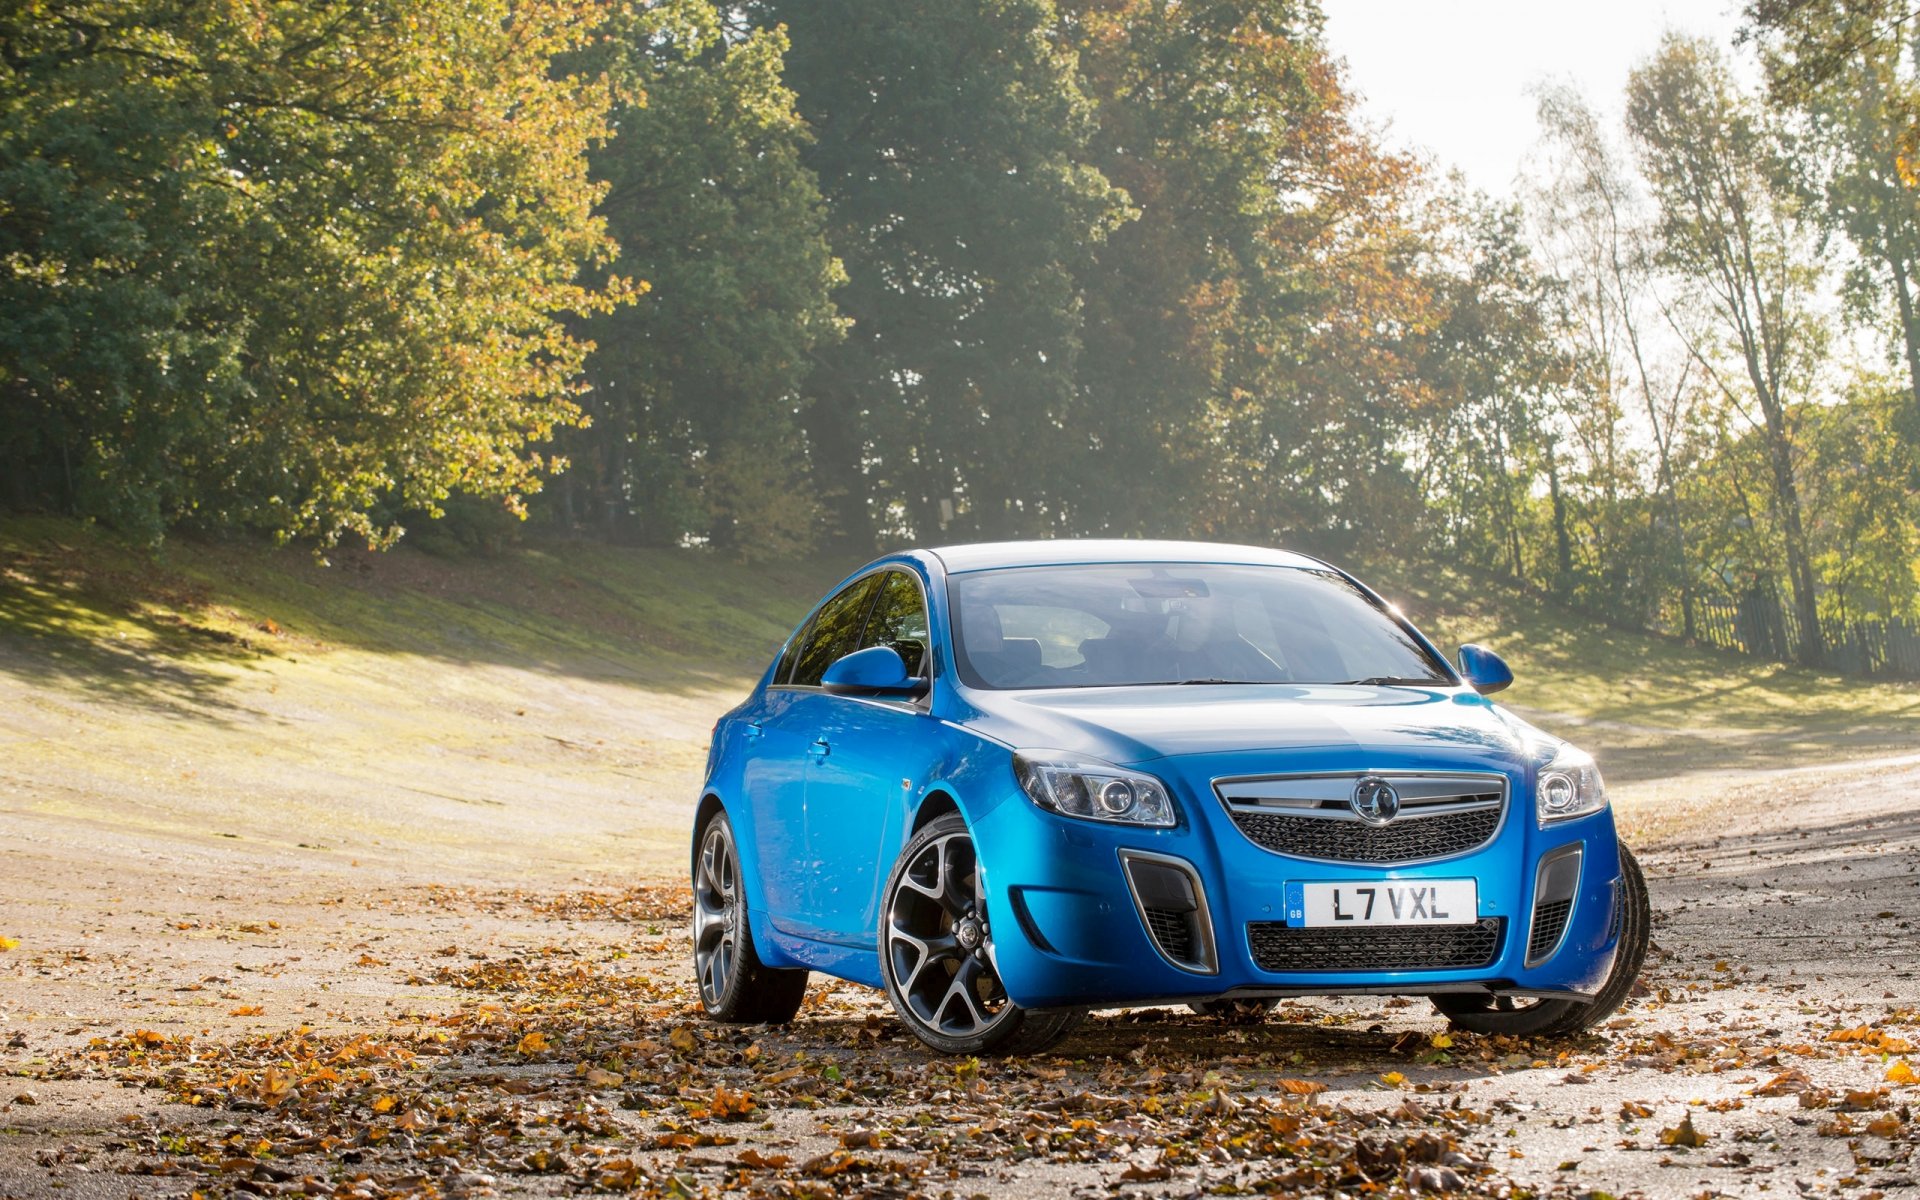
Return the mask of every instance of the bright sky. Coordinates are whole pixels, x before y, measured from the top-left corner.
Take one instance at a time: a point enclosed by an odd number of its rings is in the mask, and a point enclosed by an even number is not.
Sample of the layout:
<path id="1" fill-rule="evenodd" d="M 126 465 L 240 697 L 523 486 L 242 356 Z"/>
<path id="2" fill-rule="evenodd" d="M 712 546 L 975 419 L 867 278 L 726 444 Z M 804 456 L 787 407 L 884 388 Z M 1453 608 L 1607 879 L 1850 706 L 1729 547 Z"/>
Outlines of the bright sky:
<path id="1" fill-rule="evenodd" d="M 1458 166 L 1471 184 L 1499 197 L 1512 194 L 1514 179 L 1538 135 L 1529 88 L 1543 80 L 1574 83 L 1604 112 L 1619 113 L 1620 96 L 1630 69 L 1655 49 L 1666 28 L 1709 37 L 1726 47 L 1739 24 L 1740 0 L 1324 0 L 1330 49 L 1349 63 L 1351 85 L 1362 95 L 1368 120 L 1386 127 L 1389 146 L 1431 152 L 1441 170 Z"/>

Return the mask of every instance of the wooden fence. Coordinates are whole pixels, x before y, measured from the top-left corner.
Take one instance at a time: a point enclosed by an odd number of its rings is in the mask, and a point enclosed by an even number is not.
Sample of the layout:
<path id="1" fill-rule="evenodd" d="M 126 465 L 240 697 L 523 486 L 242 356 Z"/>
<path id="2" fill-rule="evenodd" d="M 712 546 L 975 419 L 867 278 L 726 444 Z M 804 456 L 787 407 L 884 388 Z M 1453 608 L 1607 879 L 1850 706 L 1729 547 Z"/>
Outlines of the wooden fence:
<path id="1" fill-rule="evenodd" d="M 1798 662 L 1804 634 L 1796 613 L 1773 593 L 1754 591 L 1734 602 L 1697 601 L 1695 607 L 1696 635 L 1701 642 L 1724 649 L 1784 662 Z M 1920 679 L 1920 625 L 1899 618 L 1879 621 L 1823 622 L 1824 664 L 1845 673 L 1874 677 Z"/>

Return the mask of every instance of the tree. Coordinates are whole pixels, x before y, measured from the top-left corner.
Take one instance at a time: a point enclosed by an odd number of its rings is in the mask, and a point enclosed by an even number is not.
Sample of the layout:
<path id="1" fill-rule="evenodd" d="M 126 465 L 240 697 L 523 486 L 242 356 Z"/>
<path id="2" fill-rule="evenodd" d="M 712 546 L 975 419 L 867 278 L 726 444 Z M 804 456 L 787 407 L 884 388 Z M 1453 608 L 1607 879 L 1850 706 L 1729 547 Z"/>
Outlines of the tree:
<path id="1" fill-rule="evenodd" d="M 1688 516 L 1681 504 L 1675 464 L 1680 451 L 1677 440 L 1690 422 L 1689 405 L 1702 391 L 1695 363 L 1662 352 L 1662 329 L 1672 317 L 1671 301 L 1660 294 L 1655 233 L 1644 200 L 1596 114 L 1581 96 L 1567 88 L 1548 88 L 1539 97 L 1539 119 L 1552 156 L 1552 171 L 1534 196 L 1535 219 L 1547 258 L 1566 281 L 1563 333 L 1574 356 L 1581 363 L 1580 386 L 1569 393 L 1599 402 L 1604 409 L 1590 426 L 1607 448 L 1604 456 L 1612 479 L 1634 468 L 1619 446 L 1620 415 L 1630 410 L 1645 421 L 1654 453 L 1655 479 L 1672 552 L 1671 576 L 1680 591 L 1683 635 L 1696 637 L 1694 566 L 1688 548 Z M 1602 556 L 1610 561 L 1622 558 L 1616 548 Z"/>
<path id="2" fill-rule="evenodd" d="M 609 186 L 601 211 L 622 249 L 613 273 L 647 280 L 648 290 L 635 304 L 582 323 L 581 333 L 596 345 L 585 366 L 592 427 L 565 435 L 576 464 L 556 489 L 576 520 L 590 523 L 614 538 L 669 545 L 692 537 L 749 557 L 805 551 L 819 530 L 799 424 L 812 355 L 843 332 L 830 293 L 844 277 L 826 242 L 821 201 L 813 176 L 800 161 L 807 135 L 780 74 L 787 39 L 780 28 L 727 32 L 711 0 L 621 7 L 596 55 L 624 98 L 613 114 L 614 137 L 592 157 L 594 175 Z"/>
<path id="3" fill-rule="evenodd" d="M 1920 466 L 1920 448 L 1897 431 L 1906 389 L 1880 377 L 1854 379 L 1842 403 L 1815 407 L 1806 414 L 1809 488 L 1815 494 L 1821 519 L 1814 529 L 1814 561 L 1824 583 L 1823 610 L 1837 622 L 1920 616 L 1920 492 L 1910 484 Z"/>
<path id="4" fill-rule="evenodd" d="M 1907 397 L 1902 425 L 1906 436 L 1920 442 L 1920 289 L 1920 188 L 1915 187 L 1920 133 L 1920 14 L 1893 0 L 1766 0 L 1747 6 L 1763 54 L 1774 103 L 1806 113 L 1822 170 L 1817 181 L 1827 217 L 1857 246 L 1863 259 L 1848 281 L 1856 318 L 1880 328 L 1891 300 L 1893 341 L 1907 375 Z"/>
<path id="5" fill-rule="evenodd" d="M 854 546 L 870 546 L 880 531 L 930 538 L 943 528 L 968 536 L 1036 534 L 1064 528 L 1072 491 L 1062 467 L 1077 450 L 1067 420 L 1082 323 L 1073 267 L 1124 215 L 1123 198 L 1084 158 L 1093 116 L 1075 81 L 1072 59 L 1054 40 L 1051 0 L 759 0 L 748 7 L 760 28 L 784 25 L 793 39 L 785 76 L 815 137 L 803 153 L 829 206 L 829 240 L 845 264 L 848 280 L 836 299 L 851 323 L 846 341 L 819 349 L 807 387 L 814 400 L 804 417 L 817 487 L 830 502 L 837 535 Z"/>
<path id="6" fill-rule="evenodd" d="M 1776 132 L 1735 85 L 1720 55 L 1708 43 L 1669 35 L 1654 58 L 1633 72 L 1628 89 L 1627 121 L 1660 212 L 1659 229 L 1665 259 L 1695 286 L 1713 315 L 1714 335 L 1727 346 L 1747 385 L 1737 390 L 1704 339 L 1695 340 L 1696 358 L 1735 407 L 1753 406 L 1764 438 L 1773 513 L 1780 525 L 1794 607 L 1803 633 L 1801 656 L 1810 663 L 1821 660 L 1817 591 L 1796 472 L 1800 450 L 1797 405 L 1815 384 L 1824 330 L 1814 306 L 1820 280 L 1814 219 L 1791 195 L 1787 161 Z"/>
<path id="7" fill-rule="evenodd" d="M 554 59 L 589 37 L 601 14 L 588 0 L 322 0 L 316 3 L 57 0 L 0 12 L 0 355 L 1 453 L 24 492 L 157 536 L 168 521 L 229 522 L 330 541 L 350 532 L 381 542 L 398 535 L 382 508 L 435 506 L 455 488 L 509 498 L 537 488 L 546 459 L 532 446 L 578 414 L 570 396 L 584 349 L 558 317 L 605 307 L 622 295 L 618 280 L 593 289 L 576 281 L 580 266 L 609 252 L 582 152 L 603 133 L 607 96 L 601 81 L 550 70 Z"/>
<path id="8" fill-rule="evenodd" d="M 1098 122 L 1088 152 L 1101 173 L 1126 190 L 1139 215 L 1090 250 L 1079 275 L 1086 299 L 1085 349 L 1074 386 L 1082 443 L 1063 465 L 1075 478 L 1077 528 L 1085 531 L 1160 535 L 1192 533 L 1197 511 L 1222 508 L 1215 465 L 1229 426 L 1247 419 L 1253 404 L 1248 390 L 1264 356 L 1260 335 L 1277 321 L 1298 322 L 1305 264 L 1284 262 L 1272 236 L 1289 201 L 1281 193 L 1302 157 L 1295 130 L 1325 106 L 1317 75 L 1325 66 L 1313 10 L 1292 0 L 1123 0 L 1068 0 L 1060 5 L 1061 39 L 1074 50 Z"/>
<path id="9" fill-rule="evenodd" d="M 1418 459 L 1426 475 L 1425 495 L 1438 511 L 1453 547 L 1467 561 L 1502 570 L 1515 579 L 1529 578 L 1535 483 L 1553 467 L 1555 400 L 1570 389 L 1576 360 L 1555 337 L 1559 331 L 1550 317 L 1562 306 L 1566 285 L 1542 270 L 1524 240 L 1523 216 L 1516 206 L 1494 204 L 1481 196 L 1451 196 L 1439 226 L 1451 235 L 1430 278 L 1439 317 L 1425 343 L 1418 374 L 1434 392 L 1429 428 Z"/>

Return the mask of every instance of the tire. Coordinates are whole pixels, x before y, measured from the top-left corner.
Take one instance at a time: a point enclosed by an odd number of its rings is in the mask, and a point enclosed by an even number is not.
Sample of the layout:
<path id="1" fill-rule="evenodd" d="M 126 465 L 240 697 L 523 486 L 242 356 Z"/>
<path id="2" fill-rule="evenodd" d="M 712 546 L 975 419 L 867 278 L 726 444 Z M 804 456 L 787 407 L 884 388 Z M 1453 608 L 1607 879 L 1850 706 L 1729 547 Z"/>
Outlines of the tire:
<path id="1" fill-rule="evenodd" d="M 1261 1024 L 1278 1006 L 1279 1000 L 1271 998 L 1243 998 L 1191 1002 L 1188 1006 L 1191 1011 L 1201 1017 L 1216 1018 L 1232 1024 Z"/>
<path id="2" fill-rule="evenodd" d="M 692 870 L 694 905 L 692 925 L 695 979 L 706 1015 L 720 1022 L 750 1024 L 783 1024 L 793 1020 L 803 1000 L 810 973 L 803 969 L 782 969 L 765 966 L 755 952 L 740 876 L 739 858 L 731 824 L 724 810 L 716 810 L 700 828 Z"/>
<path id="3" fill-rule="evenodd" d="M 1569 1035 L 1590 1028 L 1616 1011 L 1628 996 L 1643 967 L 1650 938 L 1651 914 L 1649 897 L 1642 869 L 1624 842 L 1619 847 L 1622 881 L 1619 895 L 1621 928 L 1615 959 L 1608 976 L 1592 1000 L 1539 999 L 1530 1002 L 1482 995 L 1443 995 L 1432 997 L 1436 1008 L 1447 1017 L 1454 1028 L 1470 1032 L 1521 1037 L 1553 1037 Z"/>
<path id="4" fill-rule="evenodd" d="M 943 1054 L 980 1056 L 1033 1054 L 1047 1049 L 1069 1033 L 1085 1015 L 1082 1009 L 1026 1009 L 1008 1000 L 993 966 L 991 928 L 970 831 L 960 815 L 950 812 L 933 820 L 909 840 L 891 871 L 882 898 L 879 934 L 882 973 L 887 996 L 903 1023 L 922 1042 Z"/>

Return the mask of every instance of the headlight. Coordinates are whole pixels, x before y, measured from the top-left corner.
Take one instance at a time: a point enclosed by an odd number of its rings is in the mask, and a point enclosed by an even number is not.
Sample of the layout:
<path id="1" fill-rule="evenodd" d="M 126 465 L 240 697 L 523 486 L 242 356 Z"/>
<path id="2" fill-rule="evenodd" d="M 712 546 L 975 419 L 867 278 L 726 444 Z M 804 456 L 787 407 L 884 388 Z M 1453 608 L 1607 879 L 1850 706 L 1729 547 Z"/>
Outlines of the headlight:
<path id="1" fill-rule="evenodd" d="M 1174 809 L 1164 786 L 1157 778 L 1127 770 L 1097 759 L 1055 751 L 1026 751 L 1014 756 L 1015 775 L 1027 795 L 1039 806 L 1067 816 L 1116 823 L 1163 827 L 1175 825 Z"/>
<path id="2" fill-rule="evenodd" d="M 1536 812 L 1541 824 L 1593 814 L 1607 808 L 1608 797 L 1598 768 L 1592 756 L 1569 744 L 1562 743 L 1550 760 L 1538 770 L 1536 778 Z"/>

